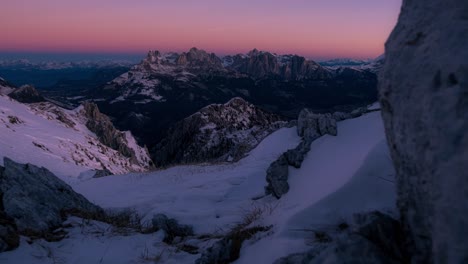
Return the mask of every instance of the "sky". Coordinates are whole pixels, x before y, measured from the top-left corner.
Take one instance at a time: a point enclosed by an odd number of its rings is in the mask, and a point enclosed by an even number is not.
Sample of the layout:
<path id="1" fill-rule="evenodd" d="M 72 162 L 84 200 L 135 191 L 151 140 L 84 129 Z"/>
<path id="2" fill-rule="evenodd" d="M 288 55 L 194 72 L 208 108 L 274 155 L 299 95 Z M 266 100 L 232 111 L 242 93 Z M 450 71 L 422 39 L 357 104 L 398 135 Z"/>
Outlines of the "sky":
<path id="1" fill-rule="evenodd" d="M 0 19 L 0 54 L 144 54 L 149 50 L 172 51 L 185 51 L 194 46 L 221 55 L 247 52 L 255 48 L 283 54 L 296 54 L 315 59 L 338 58 L 374 58 L 383 53 L 385 41 L 396 23 L 402 0 L 211 0 L 16 0 L 1 0 Z"/>

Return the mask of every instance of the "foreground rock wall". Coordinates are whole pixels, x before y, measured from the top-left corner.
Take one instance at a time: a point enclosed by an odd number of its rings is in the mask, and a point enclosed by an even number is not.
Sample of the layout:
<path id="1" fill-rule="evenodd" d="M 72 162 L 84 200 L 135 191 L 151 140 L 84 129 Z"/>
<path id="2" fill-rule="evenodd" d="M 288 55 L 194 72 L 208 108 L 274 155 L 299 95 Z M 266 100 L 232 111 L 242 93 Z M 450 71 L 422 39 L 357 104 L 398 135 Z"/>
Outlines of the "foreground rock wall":
<path id="1" fill-rule="evenodd" d="M 407 235 L 408 246 L 412 247 L 412 263 L 468 263 L 468 173 L 468 5 L 468 0 L 444 0 L 418 1 L 404 0 L 398 23 L 386 44 L 386 61 L 380 77 L 380 101 L 388 140 L 397 173 L 398 205 Z"/>

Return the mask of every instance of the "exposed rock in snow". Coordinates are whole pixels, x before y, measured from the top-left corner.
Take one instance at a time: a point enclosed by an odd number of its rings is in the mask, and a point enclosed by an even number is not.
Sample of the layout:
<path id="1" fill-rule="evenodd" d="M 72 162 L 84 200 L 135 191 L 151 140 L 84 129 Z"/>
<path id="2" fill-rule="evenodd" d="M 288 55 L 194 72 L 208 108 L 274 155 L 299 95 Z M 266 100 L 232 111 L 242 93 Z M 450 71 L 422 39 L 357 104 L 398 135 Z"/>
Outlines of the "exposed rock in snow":
<path id="1" fill-rule="evenodd" d="M 201 109 L 200 111 L 179 122 L 173 127 L 169 131 L 166 138 L 162 140 L 155 149 L 153 158 L 157 166 L 164 166 L 177 163 L 203 162 L 218 161 L 237 161 L 244 156 L 257 145 L 267 136 L 274 131 L 286 125 L 288 123 L 280 120 L 281 118 L 273 114 L 268 113 L 260 109 L 240 98 L 234 98 L 225 104 L 213 104 Z"/>
<path id="2" fill-rule="evenodd" d="M 30 164 L 19 164 L 5 157 L 4 162 L 4 168 L 0 169 L 1 173 L 0 178 L 0 191 L 3 195 L 2 198 L 3 209 L 6 214 L 14 219 L 20 233 L 24 234 L 41 236 L 60 226 L 66 213 L 83 214 L 89 215 L 100 213 L 102 209 L 94 205 L 81 195 L 73 191 L 71 187 L 44 168 L 40 168 Z"/>
<path id="3" fill-rule="evenodd" d="M 281 196 L 289 191 L 288 177 L 289 175 L 289 166 L 288 161 L 285 154 L 282 154 L 278 159 L 271 164 L 267 170 L 266 175 L 266 179 L 268 184 L 265 188 L 265 194 L 272 194 L 279 199 Z"/>
<path id="4" fill-rule="evenodd" d="M 202 255 L 195 263 L 198 264 L 210 264 L 231 263 L 239 258 L 239 256 L 242 244 L 245 240 L 251 239 L 256 233 L 260 232 L 264 232 L 268 231 L 272 227 L 252 227 L 239 230 L 235 230 L 220 240 L 216 242 L 213 246 L 207 249 Z"/>
<path id="5" fill-rule="evenodd" d="M 310 148 L 310 144 L 316 139 L 326 134 L 337 136 L 337 126 L 336 121 L 331 114 L 315 114 L 307 109 L 305 109 L 300 112 L 297 123 L 297 134 L 302 137 L 302 141 L 296 148 L 291 149 L 284 153 L 274 162 L 270 166 L 267 171 L 266 179 L 268 184 L 265 188 L 265 194 L 273 194 L 277 199 L 289 191 L 288 176 L 289 178 L 289 165 L 299 169 L 303 161 Z"/>
<path id="6" fill-rule="evenodd" d="M 398 204 L 409 241 L 414 243 L 412 263 L 462 263 L 468 260 L 468 176 L 468 48 L 468 1 L 457 0 L 412 1 L 404 0 L 398 24 L 386 43 L 386 61 L 380 76 L 380 100 L 384 122 L 393 160 L 397 171 Z"/>
<path id="7" fill-rule="evenodd" d="M 337 135 L 336 121 L 331 114 L 316 114 L 308 109 L 303 109 L 300 113 L 298 119 L 298 123 L 297 127 L 298 131 L 298 135 L 304 138 L 305 140 L 312 141 L 321 136 L 327 134 L 333 135 Z"/>
<path id="8" fill-rule="evenodd" d="M 14 219 L 8 216 L 3 210 L 2 200 L 0 199 L 0 249 L 0 253 L 5 251 L 12 250 L 18 247 L 20 242 L 20 239 Z M 0 180 L 2 176 L 2 169 L 0 166 Z M 0 198 L 3 196 L 1 189 L 0 191 Z"/>
<path id="9" fill-rule="evenodd" d="M 44 97 L 32 86 L 30 85 L 25 85 L 13 90 L 13 91 L 8 94 L 8 96 L 20 102 L 25 103 L 34 103 L 41 102 L 45 101 Z"/>
<path id="10" fill-rule="evenodd" d="M 103 170 L 95 170 L 95 172 L 93 178 L 97 178 L 104 177 L 112 175 L 112 172 L 106 169 L 101 169 Z"/>
<path id="11" fill-rule="evenodd" d="M 322 239 L 321 244 L 315 246 L 307 252 L 294 254 L 277 260 L 274 264 L 292 264 L 309 263 L 313 264 L 328 263 L 377 263 L 388 264 L 407 263 L 408 259 L 404 247 L 404 236 L 399 222 L 386 214 L 377 211 L 365 214 L 357 214 L 351 227 L 346 223 L 342 223 L 337 227 L 342 233 L 326 239 L 321 238 L 326 235 L 317 231 L 315 232 L 316 239 Z"/>
<path id="12" fill-rule="evenodd" d="M 193 229 L 191 226 L 179 224 L 176 219 L 169 218 L 163 214 L 156 214 L 152 219 L 152 226 L 156 231 L 161 230 L 165 231 L 165 236 L 163 240 L 167 243 L 171 243 L 174 239 L 174 238 L 179 237 L 183 238 L 185 237 L 194 235 Z"/>

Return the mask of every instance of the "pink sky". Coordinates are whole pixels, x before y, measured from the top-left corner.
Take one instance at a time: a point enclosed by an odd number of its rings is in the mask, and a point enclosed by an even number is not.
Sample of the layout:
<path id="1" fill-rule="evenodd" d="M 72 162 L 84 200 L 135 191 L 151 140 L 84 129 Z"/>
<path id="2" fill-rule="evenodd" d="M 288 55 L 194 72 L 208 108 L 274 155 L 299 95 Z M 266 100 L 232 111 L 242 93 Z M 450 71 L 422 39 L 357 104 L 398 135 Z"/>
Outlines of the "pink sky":
<path id="1" fill-rule="evenodd" d="M 220 54 L 245 52 L 254 48 L 280 53 L 295 53 L 314 58 L 348 57 L 361 58 L 375 57 L 383 53 L 383 44 L 396 22 L 402 0 L 238 0 L 234 1 L 216 0 L 78 0 L 2 0 L 0 12 L 0 52 L 67 52 L 140 53 L 152 49 L 167 51 L 184 51 L 194 46 Z"/>

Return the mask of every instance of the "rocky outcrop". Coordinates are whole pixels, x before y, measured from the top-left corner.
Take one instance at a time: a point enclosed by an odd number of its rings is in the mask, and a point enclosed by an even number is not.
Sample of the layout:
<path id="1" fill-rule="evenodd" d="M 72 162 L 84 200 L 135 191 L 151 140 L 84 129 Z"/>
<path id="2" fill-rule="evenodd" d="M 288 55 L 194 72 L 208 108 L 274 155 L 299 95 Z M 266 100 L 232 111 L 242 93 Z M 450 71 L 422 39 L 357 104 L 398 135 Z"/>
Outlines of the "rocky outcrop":
<path id="1" fill-rule="evenodd" d="M 282 154 L 278 159 L 271 164 L 267 170 L 266 175 L 266 179 L 268 184 L 265 188 L 265 195 L 273 194 L 276 198 L 280 198 L 283 195 L 289 191 L 288 176 L 289 178 L 289 165 L 288 160 L 285 154 Z"/>
<path id="2" fill-rule="evenodd" d="M 380 75 L 380 100 L 387 137 L 397 174 L 398 205 L 407 235 L 407 242 L 412 244 L 412 263 L 465 263 L 468 258 L 468 201 L 468 108 L 468 12 L 468 2 L 463 0 L 404 1 L 398 23 L 386 44 L 386 57 L 384 67 Z"/>
<path id="3" fill-rule="evenodd" d="M 225 104 L 216 104 L 210 105 L 202 109 L 198 112 L 179 122 L 168 131 L 167 135 L 155 149 L 153 159 L 158 166 L 166 166 L 172 164 L 178 164 L 198 162 L 229 161 L 237 161 L 261 142 L 269 134 L 287 124 L 287 122 L 281 121 L 280 117 L 266 112 L 260 109 L 240 98 L 234 98 Z"/>
<path id="4" fill-rule="evenodd" d="M 25 85 L 15 89 L 7 95 L 15 100 L 24 103 L 33 103 L 42 102 L 46 100 L 44 98 L 33 86 L 29 85 Z"/>
<path id="5" fill-rule="evenodd" d="M 116 129 L 112 123 L 109 117 L 101 113 L 98 108 L 96 104 L 89 102 L 85 102 L 83 105 L 83 111 L 84 115 L 87 119 L 86 126 L 89 130 L 95 133 L 101 143 L 115 150 L 116 150 L 124 156 L 130 158 L 131 163 L 138 164 L 142 163 L 145 165 L 147 165 L 149 161 L 142 161 L 138 156 L 136 152 L 130 145 L 127 137 L 125 133 Z"/>
<path id="6" fill-rule="evenodd" d="M 70 213 L 77 215 L 94 215 L 102 213 L 102 209 L 91 203 L 81 195 L 73 191 L 71 187 L 44 168 L 40 168 L 30 164 L 19 164 L 5 157 L 4 162 L 4 168 L 0 168 L 0 193 L 2 193 L 1 202 L 5 214 L 14 220 L 20 234 L 39 236 L 44 236 L 62 224 L 63 217 Z M 3 232 L 0 237 L 4 239 Z"/>
<path id="7" fill-rule="evenodd" d="M 163 230 L 165 234 L 164 238 L 164 242 L 168 243 L 172 243 L 175 237 L 179 237 L 183 238 L 189 236 L 193 236 L 194 234 L 193 227 L 188 225 L 180 225 L 176 219 L 169 218 L 163 214 L 156 214 L 152 219 L 152 223 L 153 229 L 157 231 L 159 230 Z"/>
<path id="8" fill-rule="evenodd" d="M 306 155 L 310 150 L 310 144 L 316 139 L 326 134 L 337 136 L 337 128 L 336 121 L 331 114 L 314 114 L 311 110 L 305 109 L 300 112 L 297 123 L 297 134 L 302 137 L 301 143 L 296 148 L 291 149 L 284 153 L 268 167 L 266 178 L 268 184 L 265 188 L 265 195 L 273 194 L 278 199 L 289 191 L 289 186 L 288 182 L 289 174 L 289 166 L 300 168 Z"/>
<path id="9" fill-rule="evenodd" d="M 307 109 L 303 109 L 299 114 L 298 121 L 297 125 L 298 135 L 304 138 L 305 140 L 312 141 L 319 137 L 323 135 L 328 134 L 335 136 L 337 135 L 337 130 L 336 121 L 331 114 L 314 114 L 311 110 Z"/>
<path id="10" fill-rule="evenodd" d="M 18 247 L 20 242 L 20 239 L 14 219 L 13 219 L 6 214 L 0 206 L 0 253 L 6 251 L 12 250 Z M 0 191 L 0 197 L 2 197 L 2 193 Z M 1 177 L 1 171 L 0 174 Z"/>
<path id="11" fill-rule="evenodd" d="M 289 264 L 308 263 L 312 264 L 327 263 L 378 263 L 387 264 L 408 263 L 408 256 L 403 245 L 403 231 L 398 221 L 387 215 L 377 211 L 368 213 L 355 215 L 352 225 L 343 230 L 338 229 L 338 233 L 331 234 L 327 241 L 317 241 L 313 248 L 307 252 L 294 254 L 277 260 L 274 264 Z"/>

